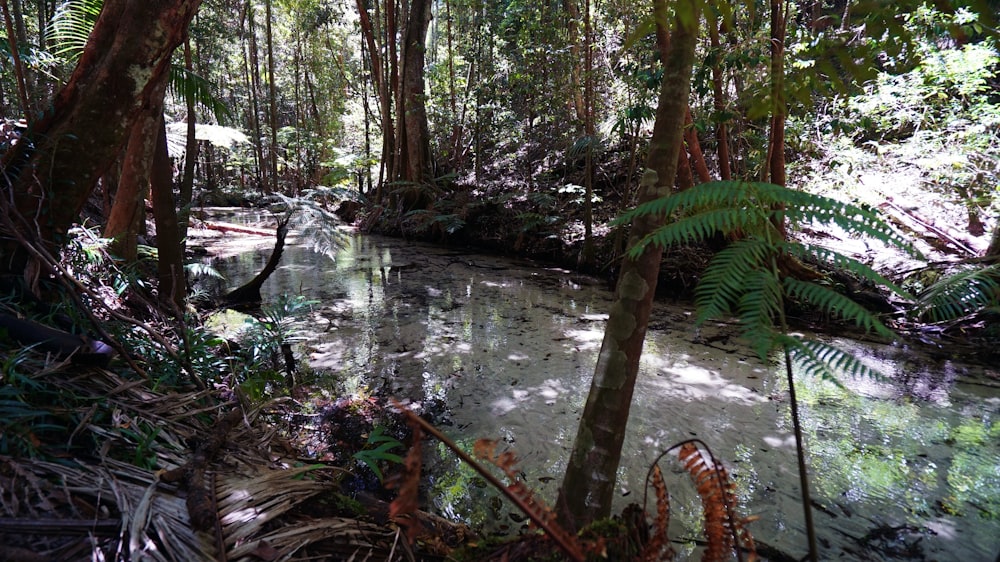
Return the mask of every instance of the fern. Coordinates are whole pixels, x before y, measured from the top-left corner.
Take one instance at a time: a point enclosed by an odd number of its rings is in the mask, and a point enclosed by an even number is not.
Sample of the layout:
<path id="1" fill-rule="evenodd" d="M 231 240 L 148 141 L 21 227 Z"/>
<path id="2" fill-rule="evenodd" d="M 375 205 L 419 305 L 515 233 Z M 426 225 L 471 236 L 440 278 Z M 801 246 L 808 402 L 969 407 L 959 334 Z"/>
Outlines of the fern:
<path id="1" fill-rule="evenodd" d="M 942 279 L 935 283 L 920 295 L 914 313 L 919 318 L 925 318 L 935 322 L 955 320 L 987 308 L 997 306 L 1000 293 L 1000 284 L 997 279 L 1000 275 L 1000 265 L 994 265 L 983 269 L 967 269 Z"/>

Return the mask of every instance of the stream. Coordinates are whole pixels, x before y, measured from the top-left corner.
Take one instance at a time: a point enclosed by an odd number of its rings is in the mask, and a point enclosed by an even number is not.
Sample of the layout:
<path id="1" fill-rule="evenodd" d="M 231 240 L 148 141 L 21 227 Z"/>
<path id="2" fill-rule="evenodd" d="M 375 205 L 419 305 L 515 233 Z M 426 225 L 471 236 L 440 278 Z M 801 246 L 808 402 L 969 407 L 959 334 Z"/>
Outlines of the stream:
<path id="1" fill-rule="evenodd" d="M 265 303 L 283 295 L 302 295 L 320 302 L 302 328 L 309 332 L 298 353 L 339 387 L 359 392 L 378 390 L 412 402 L 436 403 L 448 414 L 437 420 L 443 431 L 469 450 L 477 437 L 499 438 L 517 453 L 526 480 L 550 505 L 554 502 L 594 369 L 612 296 L 602 281 L 541 264 L 344 231 L 344 247 L 330 254 L 316 253 L 292 232 L 279 269 L 263 287 Z M 817 532 L 822 559 L 995 561 L 1000 551 L 1000 373 L 997 368 L 928 357 L 903 346 L 886 347 L 828 337 L 885 375 L 883 379 L 842 377 L 843 387 L 813 377 L 796 380 L 807 450 Z M 738 330 L 723 323 L 694 328 L 690 309 L 660 302 L 650 322 L 618 480 L 615 510 L 643 500 L 646 470 L 662 451 L 687 438 L 701 438 L 727 466 L 736 484 L 742 514 L 760 517 L 748 527 L 757 540 L 799 559 L 807 550 L 784 367 L 778 360 L 764 363 L 732 336 Z M 491 532 L 517 532 L 523 518 L 442 447 L 432 447 L 428 509 Z M 211 262 L 233 288 L 249 280 L 266 262 L 274 238 L 230 234 L 201 241 L 216 257 Z M 675 456 L 660 461 L 672 498 L 671 537 L 681 539 L 700 537 L 701 502 Z M 213 221 L 247 221 L 247 213 L 215 211 Z M 692 558 L 692 545 L 676 544 L 680 559 Z"/>

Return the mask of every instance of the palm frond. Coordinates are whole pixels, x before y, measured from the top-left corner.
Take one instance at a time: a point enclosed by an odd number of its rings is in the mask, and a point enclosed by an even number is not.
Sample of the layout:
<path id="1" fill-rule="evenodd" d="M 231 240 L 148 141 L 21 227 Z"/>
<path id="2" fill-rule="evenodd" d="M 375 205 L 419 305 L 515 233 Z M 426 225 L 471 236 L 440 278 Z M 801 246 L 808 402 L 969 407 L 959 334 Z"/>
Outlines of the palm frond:
<path id="1" fill-rule="evenodd" d="M 917 317 L 927 318 L 934 322 L 953 320 L 963 317 L 991 306 L 996 306 L 1000 297 L 1000 284 L 997 279 L 1000 275 L 1000 264 L 981 269 L 966 269 L 937 281 L 919 296 L 914 312 Z"/>
<path id="2" fill-rule="evenodd" d="M 46 30 L 46 39 L 49 45 L 53 45 L 53 54 L 65 57 L 73 63 L 79 58 L 83 51 L 103 5 L 103 0 L 68 0 L 59 4 Z"/>
<path id="3" fill-rule="evenodd" d="M 171 65 L 170 70 L 168 88 L 171 94 L 178 98 L 186 99 L 190 95 L 195 101 L 214 116 L 217 123 L 222 124 L 226 122 L 231 115 L 230 110 L 223 100 L 214 95 L 212 83 L 200 75 L 181 66 Z"/>
<path id="4" fill-rule="evenodd" d="M 884 337 L 890 338 L 894 337 L 893 332 L 888 328 L 873 314 L 864 307 L 853 300 L 820 284 L 800 280 L 787 276 L 783 281 L 783 287 L 786 295 L 793 298 L 802 300 L 826 313 L 852 322 L 869 332 L 874 332 Z"/>

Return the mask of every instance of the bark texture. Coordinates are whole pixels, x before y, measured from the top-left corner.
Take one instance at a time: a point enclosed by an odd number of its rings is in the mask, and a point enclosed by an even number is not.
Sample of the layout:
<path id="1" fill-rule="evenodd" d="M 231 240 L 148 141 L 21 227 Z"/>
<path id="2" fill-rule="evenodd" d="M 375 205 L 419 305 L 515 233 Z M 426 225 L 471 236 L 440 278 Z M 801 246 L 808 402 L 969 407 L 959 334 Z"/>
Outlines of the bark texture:
<path id="1" fill-rule="evenodd" d="M 181 42 L 189 23 L 200 5 L 201 0 L 163 0 L 144 2 L 124 0 L 106 0 L 83 55 L 66 85 L 57 95 L 49 112 L 29 129 L 24 142 L 4 156 L 3 171 L 9 180 L 0 185 L 5 200 L 10 202 L 21 220 L 18 227 L 28 239 L 55 246 L 63 242 L 65 233 L 78 217 L 85 201 L 94 188 L 98 179 L 119 153 L 137 115 L 151 104 L 157 80 L 168 71 L 172 52 Z M 7 234 L 0 243 L 0 272 L 23 272 L 28 264 L 27 253 Z"/>
<path id="2" fill-rule="evenodd" d="M 576 528 L 609 515 L 627 422 L 662 255 L 662 248 L 648 246 L 638 259 L 624 259 L 594 376 L 557 503 L 558 516 L 567 527 Z M 640 203 L 669 194 L 676 176 L 678 160 L 683 143 L 683 128 L 688 100 L 698 23 L 698 0 L 681 0 L 676 3 L 672 37 L 664 55 L 664 73 L 646 170 L 641 181 L 639 199 Z M 630 247 L 664 223 L 664 217 L 647 217 L 633 221 L 629 242 Z M 666 28 L 668 20 L 665 0 L 654 3 L 658 27 Z"/>

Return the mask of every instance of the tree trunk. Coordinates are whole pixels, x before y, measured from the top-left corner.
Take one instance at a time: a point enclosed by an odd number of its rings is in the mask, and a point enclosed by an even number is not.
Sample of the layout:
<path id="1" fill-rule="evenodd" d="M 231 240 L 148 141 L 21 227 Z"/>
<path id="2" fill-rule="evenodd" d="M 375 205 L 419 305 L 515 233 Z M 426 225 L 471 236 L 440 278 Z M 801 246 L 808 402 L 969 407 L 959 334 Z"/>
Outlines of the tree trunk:
<path id="1" fill-rule="evenodd" d="M 66 232 L 77 218 L 98 179 L 119 153 L 137 115 L 151 105 L 156 83 L 168 72 L 172 52 L 182 40 L 188 25 L 200 4 L 200 0 L 164 0 L 156 2 L 136 2 L 125 0 L 106 0 L 86 47 L 71 77 L 53 101 L 51 110 L 29 130 L 24 141 L 3 156 L 3 173 L 12 181 L 4 182 L 2 198 L 19 215 L 18 228 L 26 238 L 54 247 L 64 242 Z M 14 241 L 8 239 L 0 244 L 0 273 L 23 273 L 28 265 L 28 254 Z"/>
<path id="2" fill-rule="evenodd" d="M 426 35 L 431 18 L 431 8 L 432 0 L 411 0 L 409 15 L 407 19 L 402 48 L 402 86 L 401 95 L 403 110 L 401 120 L 404 125 L 405 134 L 404 139 L 406 155 L 406 165 L 402 179 L 409 182 L 426 183 L 432 179 L 428 124 L 425 103 L 424 72 Z"/>
<path id="3" fill-rule="evenodd" d="M 630 406 L 659 270 L 662 248 L 649 245 L 638 259 L 624 258 L 594 377 L 557 502 L 557 515 L 568 528 L 576 529 L 596 519 L 609 515 Z M 664 55 L 664 73 L 646 170 L 640 186 L 639 203 L 668 195 L 674 182 L 680 150 L 683 144 L 683 123 L 688 100 L 699 14 L 697 0 L 680 0 L 676 3 L 673 36 Z M 629 243 L 630 247 L 664 223 L 666 217 L 647 217 L 633 220 Z M 666 28 L 668 21 L 666 0 L 658 0 L 654 5 L 658 27 Z"/>
<path id="4" fill-rule="evenodd" d="M 186 280 L 183 267 L 183 248 L 175 200 L 173 195 L 172 166 L 169 158 L 164 120 L 162 110 L 158 115 L 158 130 L 150 178 L 151 194 L 156 231 L 157 252 L 158 290 L 160 302 L 166 305 L 172 305 L 175 311 L 179 313 L 183 310 L 186 296 Z"/>
<path id="5" fill-rule="evenodd" d="M 196 127 L 197 119 L 195 97 L 193 89 L 189 88 L 185 95 L 185 102 L 187 115 L 186 122 L 186 139 L 183 169 L 179 189 L 178 210 L 180 230 L 179 234 L 182 241 L 182 253 L 185 243 L 189 221 L 191 204 L 193 197 L 193 190 L 195 175 L 195 167 L 198 155 L 198 142 L 196 138 Z M 184 55 L 185 67 L 188 72 L 194 71 L 190 37 L 184 41 Z"/>
<path id="6" fill-rule="evenodd" d="M 148 191 L 150 174 L 159 128 L 159 122 L 162 109 L 162 103 L 158 114 L 147 110 L 138 117 L 131 130 L 122 165 L 122 171 L 114 197 L 114 201 L 103 235 L 114 240 L 111 246 L 112 252 L 129 264 L 137 259 L 137 238 L 141 215 L 145 210 L 145 196 Z"/>
<path id="7" fill-rule="evenodd" d="M 712 66 L 713 96 L 713 104 L 715 112 L 717 149 L 717 154 L 721 180 L 727 181 L 731 179 L 732 175 L 730 159 L 729 143 L 725 112 L 726 106 L 722 71 L 720 60 L 722 56 L 719 33 L 719 25 L 714 10 L 708 10 L 706 14 L 710 37 L 711 50 L 716 54 Z"/>
<path id="8" fill-rule="evenodd" d="M 275 193 L 279 192 L 278 175 L 278 155 L 277 132 L 278 125 L 277 110 L 276 78 L 273 51 L 272 22 L 272 0 L 265 0 L 265 26 L 268 72 L 269 123 L 270 133 L 269 169 L 271 178 L 269 183 L 271 192 Z"/>
<path id="9" fill-rule="evenodd" d="M 784 46 L 787 16 L 785 0 L 770 0 L 771 54 L 771 99 L 772 113 L 767 166 L 770 183 L 782 186 L 786 184 L 784 147 L 785 143 L 785 122 L 787 110 L 784 92 Z M 776 218 L 776 226 L 781 234 L 785 234 L 784 219 Z"/>

